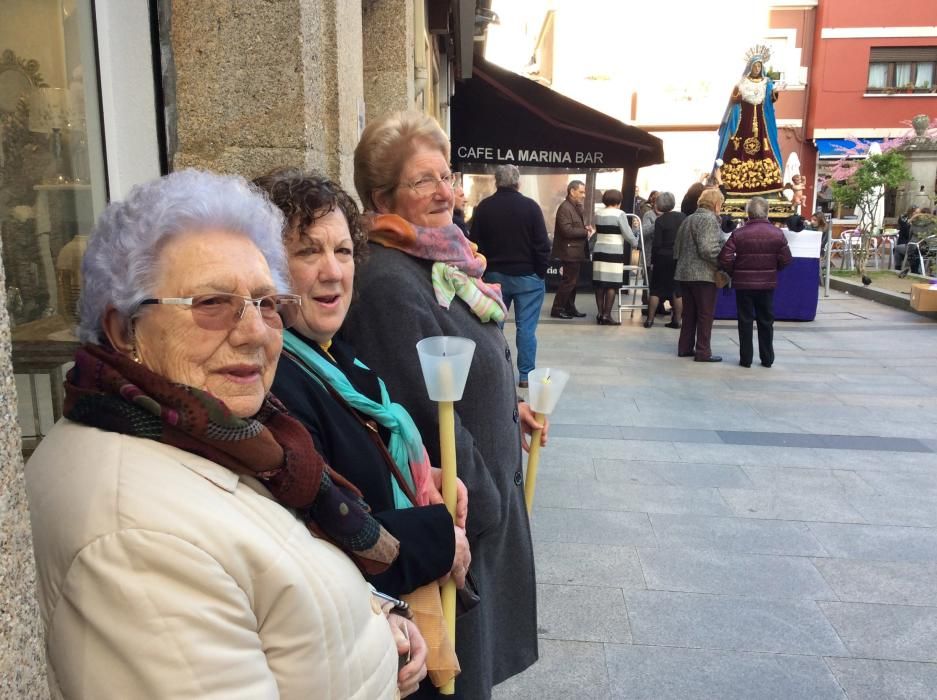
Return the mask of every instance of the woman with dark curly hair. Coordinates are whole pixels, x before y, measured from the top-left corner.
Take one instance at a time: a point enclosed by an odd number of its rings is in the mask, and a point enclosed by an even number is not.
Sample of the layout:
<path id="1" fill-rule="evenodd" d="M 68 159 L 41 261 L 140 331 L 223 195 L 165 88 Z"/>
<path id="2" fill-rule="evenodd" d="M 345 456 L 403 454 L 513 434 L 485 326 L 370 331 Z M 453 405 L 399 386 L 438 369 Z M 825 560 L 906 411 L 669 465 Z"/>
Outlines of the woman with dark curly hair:
<path id="1" fill-rule="evenodd" d="M 358 207 L 343 189 L 328 179 L 296 169 L 284 168 L 254 180 L 286 218 L 284 237 L 293 289 L 302 299 L 301 311 L 292 328 L 284 333 L 284 349 L 271 390 L 305 426 L 328 465 L 358 487 L 376 520 L 400 542 L 400 553 L 390 568 L 368 579 L 380 590 L 396 597 L 407 596 L 416 608 L 438 605 L 438 580 L 451 575 L 461 589 L 472 558 L 464 527 L 467 514 L 466 488 L 460 483 L 455 523 L 449 514 L 438 491 L 442 473 L 430 466 L 421 436 L 407 410 L 392 401 L 382 379 L 357 359 L 354 348 L 334 336 L 345 320 L 352 298 L 355 268 L 368 247 Z"/>

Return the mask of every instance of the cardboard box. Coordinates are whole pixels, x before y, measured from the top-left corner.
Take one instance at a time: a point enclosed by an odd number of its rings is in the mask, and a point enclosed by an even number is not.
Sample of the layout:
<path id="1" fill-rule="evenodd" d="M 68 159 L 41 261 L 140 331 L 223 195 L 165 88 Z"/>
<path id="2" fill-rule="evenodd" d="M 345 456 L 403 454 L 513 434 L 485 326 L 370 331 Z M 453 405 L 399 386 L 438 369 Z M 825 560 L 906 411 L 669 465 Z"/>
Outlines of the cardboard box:
<path id="1" fill-rule="evenodd" d="M 918 283 L 912 285 L 910 305 L 912 309 L 919 311 L 937 311 L 937 285 L 922 284 Z"/>

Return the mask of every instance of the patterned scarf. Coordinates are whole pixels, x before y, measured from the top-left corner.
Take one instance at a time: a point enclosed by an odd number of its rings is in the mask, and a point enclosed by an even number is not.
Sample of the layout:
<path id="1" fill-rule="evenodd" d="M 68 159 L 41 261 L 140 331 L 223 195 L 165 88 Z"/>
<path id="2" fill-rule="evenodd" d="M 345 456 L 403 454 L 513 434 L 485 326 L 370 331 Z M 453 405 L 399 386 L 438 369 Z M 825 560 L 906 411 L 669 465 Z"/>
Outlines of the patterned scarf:
<path id="1" fill-rule="evenodd" d="M 238 474 L 254 476 L 264 483 L 278 503 L 294 510 L 313 533 L 325 537 L 349 554 L 362 570 L 372 575 L 386 570 L 398 554 L 399 544 L 371 515 L 358 490 L 341 476 L 329 470 L 302 424 L 288 415 L 279 401 L 268 394 L 258 414 L 245 420 L 232 415 L 223 402 L 206 392 L 189 386 L 173 383 L 110 349 L 87 344 L 76 352 L 75 364 L 66 377 L 65 417 L 72 421 L 104 430 L 158 441 L 215 462 Z"/>
<path id="2" fill-rule="evenodd" d="M 504 320 L 507 310 L 503 302 L 500 285 L 486 283 L 481 279 L 486 267 L 486 260 L 477 250 L 477 246 L 466 239 L 459 227 L 453 224 L 443 227 L 426 227 L 416 226 L 396 215 L 382 214 L 372 217 L 369 240 L 389 248 L 394 248 L 417 258 L 435 261 L 432 270 L 432 282 L 437 302 L 447 310 L 455 296 L 461 298 L 482 322 L 493 321 L 500 323 Z"/>
<path id="3" fill-rule="evenodd" d="M 291 331 L 283 333 L 284 349 L 313 380 L 330 385 L 353 409 L 372 418 L 390 432 L 387 450 L 410 487 L 418 495 L 425 490 L 425 484 L 430 475 L 431 466 L 419 431 L 412 418 L 403 406 L 390 401 L 389 395 L 383 380 L 377 377 L 382 401 L 376 402 L 358 391 L 340 368 L 327 360 Z M 390 477 L 396 509 L 408 508 L 419 504 L 413 504 L 393 476 Z M 366 370 L 369 368 L 355 358 L 355 365 Z"/>

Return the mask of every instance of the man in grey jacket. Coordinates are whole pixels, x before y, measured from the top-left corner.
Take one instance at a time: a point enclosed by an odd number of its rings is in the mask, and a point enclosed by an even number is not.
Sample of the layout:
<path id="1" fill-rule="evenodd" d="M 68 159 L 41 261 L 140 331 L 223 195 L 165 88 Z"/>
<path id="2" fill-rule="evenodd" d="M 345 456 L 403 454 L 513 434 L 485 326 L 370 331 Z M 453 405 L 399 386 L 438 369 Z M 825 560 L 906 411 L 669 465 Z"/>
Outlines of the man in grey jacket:
<path id="1" fill-rule="evenodd" d="M 710 343 L 716 300 L 717 289 L 714 282 L 718 256 L 722 247 L 721 229 L 719 215 L 724 198 L 718 189 L 706 189 L 699 197 L 697 210 L 680 225 L 674 247 L 674 256 L 677 260 L 674 278 L 680 282 L 683 299 L 682 326 L 678 346 L 678 357 L 694 356 L 696 362 L 721 362 L 723 358 L 712 354 Z"/>

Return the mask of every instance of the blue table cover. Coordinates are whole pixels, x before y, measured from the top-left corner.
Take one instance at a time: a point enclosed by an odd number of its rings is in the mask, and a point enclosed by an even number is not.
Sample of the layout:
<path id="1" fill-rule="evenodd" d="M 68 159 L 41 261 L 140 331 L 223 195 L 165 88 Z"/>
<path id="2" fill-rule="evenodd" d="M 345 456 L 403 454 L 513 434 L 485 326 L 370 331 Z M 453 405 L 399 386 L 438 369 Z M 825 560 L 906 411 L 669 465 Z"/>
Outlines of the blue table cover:
<path id="1" fill-rule="evenodd" d="M 778 282 L 774 297 L 774 310 L 776 320 L 795 321 L 811 321 L 815 319 L 818 302 L 820 277 L 819 262 L 818 258 L 809 258 L 795 257 L 790 264 L 778 273 Z M 737 319 L 735 292 L 730 286 L 717 291 L 715 319 Z"/>

